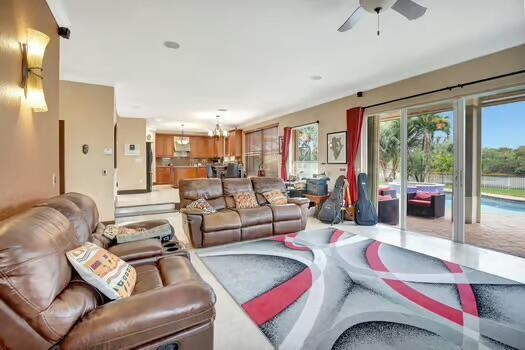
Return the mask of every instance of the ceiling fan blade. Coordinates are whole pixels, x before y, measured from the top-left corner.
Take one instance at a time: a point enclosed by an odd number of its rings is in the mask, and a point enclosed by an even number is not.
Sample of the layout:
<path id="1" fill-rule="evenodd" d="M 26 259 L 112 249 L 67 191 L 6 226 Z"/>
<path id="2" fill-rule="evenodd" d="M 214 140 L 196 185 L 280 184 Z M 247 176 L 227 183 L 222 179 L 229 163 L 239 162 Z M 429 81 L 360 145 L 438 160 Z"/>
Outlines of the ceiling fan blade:
<path id="1" fill-rule="evenodd" d="M 356 23 L 357 23 L 364 13 L 365 11 L 362 7 L 358 7 L 352 14 L 343 24 L 338 30 L 340 32 L 345 32 L 354 27 Z"/>
<path id="2" fill-rule="evenodd" d="M 427 9 L 411 0 L 398 0 L 391 8 L 396 11 L 405 17 L 410 20 L 414 20 L 424 15 Z"/>

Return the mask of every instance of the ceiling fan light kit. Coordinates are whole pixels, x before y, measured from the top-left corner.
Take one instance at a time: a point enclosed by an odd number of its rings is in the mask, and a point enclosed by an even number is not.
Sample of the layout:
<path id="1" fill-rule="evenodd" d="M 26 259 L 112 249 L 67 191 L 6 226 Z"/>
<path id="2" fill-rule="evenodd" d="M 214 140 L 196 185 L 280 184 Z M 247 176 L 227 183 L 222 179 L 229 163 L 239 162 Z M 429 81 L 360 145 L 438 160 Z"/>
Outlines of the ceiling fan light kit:
<path id="1" fill-rule="evenodd" d="M 366 12 L 378 15 L 377 16 L 377 35 L 380 36 L 380 14 L 390 9 L 394 10 L 409 20 L 414 20 L 419 18 L 425 14 L 427 9 L 424 7 L 411 0 L 359 0 L 360 5 L 343 24 L 338 30 L 340 32 L 345 32 L 353 28 L 365 13 Z"/>

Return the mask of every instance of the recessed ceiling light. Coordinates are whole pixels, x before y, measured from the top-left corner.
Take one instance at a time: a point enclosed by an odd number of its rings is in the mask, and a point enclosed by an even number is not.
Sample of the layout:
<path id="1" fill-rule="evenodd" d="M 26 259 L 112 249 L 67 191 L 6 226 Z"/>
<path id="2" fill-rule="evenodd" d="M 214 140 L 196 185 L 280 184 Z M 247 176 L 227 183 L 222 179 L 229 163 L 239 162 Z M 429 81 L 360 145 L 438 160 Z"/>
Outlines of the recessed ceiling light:
<path id="1" fill-rule="evenodd" d="M 318 75 L 314 75 L 309 78 L 312 80 L 316 80 L 314 81 L 322 80 L 323 78 L 322 76 Z"/>
<path id="2" fill-rule="evenodd" d="M 227 112 L 228 110 L 229 109 L 222 108 L 217 110 L 220 112 Z"/>
<path id="3" fill-rule="evenodd" d="M 176 43 L 178 42 L 172 41 L 165 41 L 164 44 L 165 47 L 172 49 L 178 49 L 180 48 L 180 44 Z"/>

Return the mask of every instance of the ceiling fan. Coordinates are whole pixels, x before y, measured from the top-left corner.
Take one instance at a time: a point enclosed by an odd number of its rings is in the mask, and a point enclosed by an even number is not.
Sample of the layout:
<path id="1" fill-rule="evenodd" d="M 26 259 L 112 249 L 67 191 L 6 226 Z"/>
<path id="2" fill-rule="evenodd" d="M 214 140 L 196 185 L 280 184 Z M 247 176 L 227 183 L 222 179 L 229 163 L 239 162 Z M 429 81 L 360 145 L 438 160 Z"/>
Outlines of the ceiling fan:
<path id="1" fill-rule="evenodd" d="M 390 9 L 391 8 L 405 17 L 409 20 L 414 20 L 419 18 L 424 15 L 427 9 L 424 7 L 411 0 L 359 0 L 360 5 L 343 24 L 338 30 L 340 32 L 344 32 L 354 27 L 355 25 L 366 12 L 377 14 L 378 24 L 377 35 L 380 36 L 380 25 L 379 18 L 380 14 Z"/>

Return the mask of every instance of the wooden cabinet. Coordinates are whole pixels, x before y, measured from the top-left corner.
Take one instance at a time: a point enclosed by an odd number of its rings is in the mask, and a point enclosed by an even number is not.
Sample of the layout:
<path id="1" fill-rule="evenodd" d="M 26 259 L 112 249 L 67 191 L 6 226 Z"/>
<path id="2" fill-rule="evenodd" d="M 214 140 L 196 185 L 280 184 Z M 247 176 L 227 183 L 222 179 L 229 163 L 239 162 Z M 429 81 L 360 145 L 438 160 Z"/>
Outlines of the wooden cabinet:
<path id="1" fill-rule="evenodd" d="M 156 184 L 169 184 L 172 182 L 172 178 L 171 169 L 170 167 L 156 167 Z"/>
<path id="2" fill-rule="evenodd" d="M 174 142 L 173 135 L 163 134 L 158 134 L 156 135 L 155 146 L 155 156 L 158 157 L 172 157 L 174 153 Z"/>
<path id="3" fill-rule="evenodd" d="M 190 136 L 190 148 L 191 146 L 190 157 L 193 158 L 213 158 L 213 152 L 210 152 L 210 142 L 212 139 L 207 136 Z"/>
<path id="4" fill-rule="evenodd" d="M 238 158 L 242 157 L 242 130 L 233 130 L 229 132 L 227 144 L 227 155 L 229 156 L 233 156 Z"/>
<path id="5" fill-rule="evenodd" d="M 202 178 L 207 178 L 207 169 L 204 167 L 172 167 L 172 183 L 173 187 L 178 188 L 179 186 L 179 180 L 183 179 Z"/>

